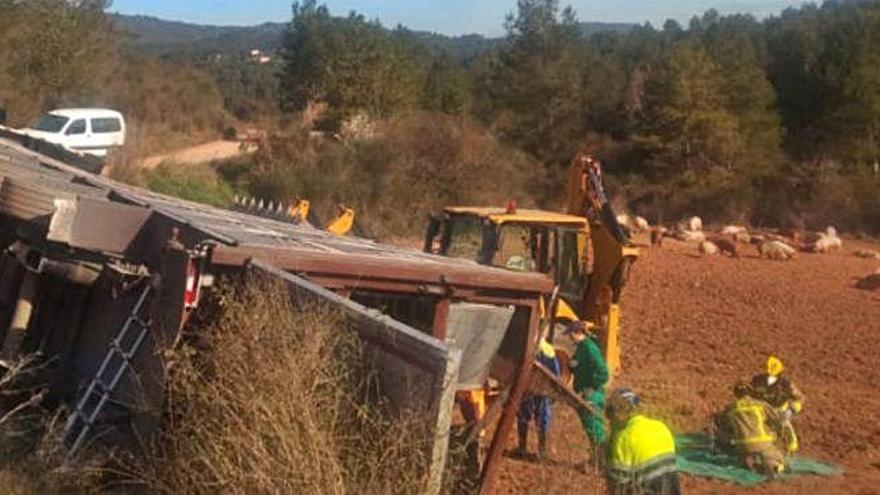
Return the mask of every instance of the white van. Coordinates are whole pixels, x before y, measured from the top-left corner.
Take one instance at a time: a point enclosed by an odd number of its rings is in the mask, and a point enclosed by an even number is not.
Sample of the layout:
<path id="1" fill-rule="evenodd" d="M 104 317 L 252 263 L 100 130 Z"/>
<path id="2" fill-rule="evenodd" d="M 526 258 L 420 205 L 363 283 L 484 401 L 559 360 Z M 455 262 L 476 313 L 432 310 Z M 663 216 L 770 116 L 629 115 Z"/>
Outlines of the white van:
<path id="1" fill-rule="evenodd" d="M 126 126 L 122 114 L 113 110 L 94 108 L 71 108 L 53 110 L 43 115 L 35 125 L 22 131 L 25 135 L 64 146 L 73 150 L 101 157 L 105 157 L 111 148 L 122 146 L 125 142 Z"/>

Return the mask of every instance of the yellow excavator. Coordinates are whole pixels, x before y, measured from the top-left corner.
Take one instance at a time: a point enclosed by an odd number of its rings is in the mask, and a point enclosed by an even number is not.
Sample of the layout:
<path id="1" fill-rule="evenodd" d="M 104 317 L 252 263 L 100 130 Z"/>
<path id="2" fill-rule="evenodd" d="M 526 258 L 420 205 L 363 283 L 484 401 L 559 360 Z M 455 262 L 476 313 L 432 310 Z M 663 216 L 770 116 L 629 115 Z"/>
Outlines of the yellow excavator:
<path id="1" fill-rule="evenodd" d="M 630 243 L 628 233 L 618 223 L 605 195 L 601 175 L 601 166 L 586 153 L 581 153 L 572 161 L 568 192 L 568 213 L 518 208 L 513 200 L 506 208 L 452 206 L 430 217 L 424 241 L 424 251 L 449 256 L 473 259 L 481 263 L 513 270 L 545 273 L 556 282 L 559 297 L 550 303 L 555 322 L 582 320 L 591 322 L 596 326 L 603 351 L 610 369 L 617 372 L 620 365 L 618 338 L 620 319 L 620 297 L 632 264 L 639 257 L 639 250 Z"/>
<path id="2" fill-rule="evenodd" d="M 620 298 L 632 264 L 639 256 L 639 250 L 631 244 L 628 233 L 619 223 L 604 193 L 601 166 L 586 153 L 579 153 L 572 162 L 570 170 L 566 213 L 518 208 L 514 200 L 505 208 L 450 206 L 438 214 L 430 216 L 424 240 L 423 251 L 431 253 L 475 260 L 480 263 L 512 270 L 544 273 L 553 279 L 556 287 L 551 298 L 542 302 L 542 335 L 552 342 L 561 365 L 562 376 L 557 377 L 535 360 L 530 391 L 563 401 L 578 410 L 594 411 L 593 406 L 571 390 L 572 378 L 568 361 L 574 351 L 563 342 L 553 342 L 556 324 L 580 320 L 593 323 L 609 368 L 615 374 L 620 368 L 618 337 L 620 325 Z M 466 421 L 475 425 L 467 441 L 473 464 L 479 465 L 479 441 L 489 404 L 498 393 L 489 382 L 481 389 L 457 392 L 456 399 L 462 406 L 462 413 Z M 465 410 L 480 411 L 468 418 Z"/>
<path id="3" fill-rule="evenodd" d="M 338 207 L 338 212 L 337 216 L 326 224 L 323 229 L 333 234 L 343 236 L 352 233 L 365 238 L 356 222 L 355 210 L 341 203 Z M 320 221 L 315 217 L 314 213 L 311 209 L 310 201 L 306 199 L 299 199 L 289 208 L 287 213 L 292 222 L 298 224 L 303 223 L 307 223 L 320 228 Z"/>

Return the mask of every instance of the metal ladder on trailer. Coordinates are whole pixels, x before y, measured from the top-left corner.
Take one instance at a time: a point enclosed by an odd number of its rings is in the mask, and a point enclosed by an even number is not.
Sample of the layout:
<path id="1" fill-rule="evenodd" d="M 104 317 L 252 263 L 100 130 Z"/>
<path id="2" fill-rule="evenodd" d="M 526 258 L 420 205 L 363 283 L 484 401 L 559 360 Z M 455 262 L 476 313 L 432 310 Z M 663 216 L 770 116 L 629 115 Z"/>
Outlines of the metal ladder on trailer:
<path id="1" fill-rule="evenodd" d="M 136 354 L 146 338 L 150 328 L 150 316 L 141 314 L 148 309 L 147 300 L 156 287 L 157 277 L 147 283 L 116 337 L 110 342 L 107 354 L 88 387 L 67 420 L 63 435 L 64 444 L 68 447 L 67 458 L 72 458 L 83 446 L 97 419 L 109 401 L 111 395 L 115 390 L 131 365 L 130 361 Z"/>

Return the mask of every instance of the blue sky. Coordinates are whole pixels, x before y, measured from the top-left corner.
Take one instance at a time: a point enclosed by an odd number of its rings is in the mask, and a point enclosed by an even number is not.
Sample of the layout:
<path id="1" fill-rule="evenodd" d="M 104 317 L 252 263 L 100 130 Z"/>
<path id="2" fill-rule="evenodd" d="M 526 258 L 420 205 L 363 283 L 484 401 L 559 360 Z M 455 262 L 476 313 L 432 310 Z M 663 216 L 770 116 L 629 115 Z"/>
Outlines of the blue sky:
<path id="1" fill-rule="evenodd" d="M 516 0 L 324 0 L 334 14 L 344 14 L 354 9 L 370 18 L 378 18 L 387 26 L 402 24 L 413 29 L 433 31 L 453 35 L 472 33 L 491 35 L 501 35 L 504 16 L 515 9 Z M 800 5 L 801 1 L 771 0 L 764 1 L 754 0 L 571 0 L 560 4 L 574 6 L 581 21 L 626 22 L 650 22 L 659 28 L 665 19 L 672 18 L 685 23 L 693 15 L 714 7 L 722 13 L 748 12 L 761 17 L 777 13 L 789 5 Z M 144 14 L 169 19 L 208 24 L 247 25 L 270 21 L 289 21 L 291 14 L 292 0 L 114 0 L 112 10 L 127 14 Z"/>

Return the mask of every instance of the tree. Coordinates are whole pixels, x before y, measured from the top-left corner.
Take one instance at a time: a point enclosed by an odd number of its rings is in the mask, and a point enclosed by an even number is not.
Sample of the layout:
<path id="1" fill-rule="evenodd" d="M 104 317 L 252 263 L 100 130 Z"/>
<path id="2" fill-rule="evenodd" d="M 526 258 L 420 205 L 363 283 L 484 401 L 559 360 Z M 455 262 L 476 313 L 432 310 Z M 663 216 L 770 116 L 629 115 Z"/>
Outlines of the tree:
<path id="1" fill-rule="evenodd" d="M 654 76 L 647 81 L 643 119 L 644 139 L 659 143 L 659 162 L 673 172 L 691 171 L 714 166 L 731 167 L 741 146 L 736 119 L 725 107 L 723 84 L 718 68 L 704 49 L 691 43 L 683 43 L 669 56 Z"/>
<path id="2" fill-rule="evenodd" d="M 430 66 L 427 71 L 422 98 L 422 106 L 425 110 L 434 111 L 450 114 L 463 114 L 469 111 L 471 106 L 471 93 L 470 82 L 466 72 L 446 52 L 433 55 Z"/>
<path id="3" fill-rule="evenodd" d="M 768 73 L 777 95 L 779 112 L 785 134 L 786 146 L 792 156 L 799 158 L 811 157 L 829 140 L 821 122 L 826 111 L 827 102 L 823 96 L 825 92 L 821 75 L 820 61 L 824 46 L 819 10 L 815 5 L 806 4 L 800 9 L 788 8 L 779 17 L 766 21 L 764 27 L 769 56 Z"/>
<path id="4" fill-rule="evenodd" d="M 829 22 L 830 26 L 824 32 L 825 54 L 820 60 L 824 92 L 828 102 L 823 120 L 832 139 L 834 154 L 849 162 L 868 163 L 875 169 L 880 158 L 880 8 L 874 3 L 840 5 Z"/>
<path id="5" fill-rule="evenodd" d="M 504 45 L 485 64 L 481 90 L 483 101 L 483 119 L 494 122 L 501 135 L 546 163 L 567 163 L 583 136 L 585 119 L 584 78 L 586 70 L 583 41 L 580 37 L 574 12 L 569 8 L 560 11 L 557 0 L 519 0 L 517 16 L 509 15 L 506 23 L 507 35 Z"/>
<path id="6" fill-rule="evenodd" d="M 13 4 L 18 20 L 10 42 L 13 46 L 26 48 L 13 50 L 9 57 L 9 73 L 18 94 L 30 102 L 32 113 L 44 110 L 64 104 L 76 104 L 93 96 L 114 65 L 116 57 L 116 40 L 111 24 L 104 11 L 110 4 L 104 0 L 33 0 Z"/>
<path id="7" fill-rule="evenodd" d="M 374 116 L 386 116 L 398 110 L 412 106 L 417 102 L 419 94 L 418 80 L 414 76 L 415 71 L 393 41 L 390 34 L 376 22 L 367 22 L 362 16 L 352 13 L 347 18 L 336 18 L 331 16 L 326 6 L 317 6 L 316 0 L 306 0 L 293 6 L 293 19 L 284 37 L 283 46 L 284 68 L 281 81 L 282 107 L 287 110 L 303 110 L 311 103 L 325 103 L 342 118 L 355 112 L 365 112 Z"/>
<path id="8" fill-rule="evenodd" d="M 709 25 L 702 34 L 702 41 L 718 68 L 725 108 L 736 118 L 737 128 L 743 142 L 741 162 L 738 167 L 741 174 L 753 175 L 764 173 L 779 165 L 782 159 L 781 150 L 781 127 L 776 100 L 776 94 L 759 57 L 761 27 L 753 17 L 737 15 L 718 19 Z"/>
<path id="9" fill-rule="evenodd" d="M 16 10 L 12 0 L 0 0 L 0 109 L 5 110 L 7 103 L 5 101 L 11 97 L 10 87 L 11 83 L 8 77 L 8 58 L 11 54 L 9 39 L 11 37 L 12 29 L 16 24 L 15 19 Z"/>

